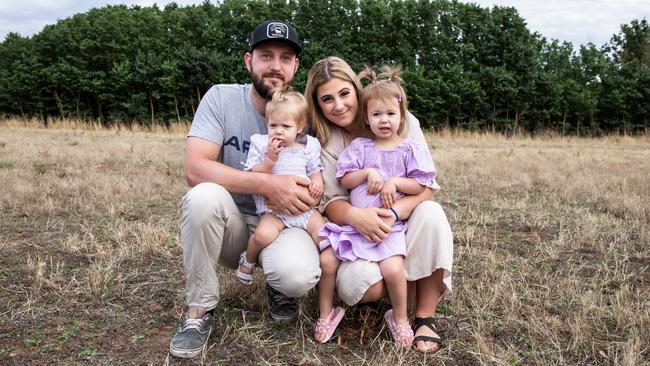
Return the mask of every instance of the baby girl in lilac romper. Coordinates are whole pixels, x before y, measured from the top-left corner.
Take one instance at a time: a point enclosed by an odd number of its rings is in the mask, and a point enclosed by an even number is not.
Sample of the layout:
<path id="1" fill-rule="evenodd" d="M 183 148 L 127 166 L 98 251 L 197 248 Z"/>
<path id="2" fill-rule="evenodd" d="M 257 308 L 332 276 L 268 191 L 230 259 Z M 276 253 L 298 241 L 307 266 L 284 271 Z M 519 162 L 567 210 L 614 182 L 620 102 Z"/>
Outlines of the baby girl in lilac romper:
<path id="1" fill-rule="evenodd" d="M 394 177 L 402 177 L 414 179 L 423 186 L 428 187 L 434 183 L 436 175 L 435 167 L 431 157 L 426 148 L 410 138 L 405 138 L 396 148 L 387 150 L 381 149 L 376 149 L 373 140 L 366 138 L 357 138 L 340 154 L 337 164 L 337 178 L 339 179 L 349 172 L 370 168 L 374 168 L 378 170 L 385 182 Z M 326 239 L 320 242 L 320 251 L 331 245 L 337 258 L 343 261 L 353 261 L 357 259 L 363 259 L 374 262 L 378 262 L 395 255 L 406 256 L 406 221 L 397 221 L 388 237 L 380 243 L 368 241 L 350 225 L 340 226 L 333 223 L 327 223 L 318 234 Z M 350 192 L 349 198 L 352 205 L 360 208 L 383 207 L 379 193 L 372 195 L 367 193 L 368 184 L 366 180 Z M 399 198 L 404 194 L 397 192 Z"/>

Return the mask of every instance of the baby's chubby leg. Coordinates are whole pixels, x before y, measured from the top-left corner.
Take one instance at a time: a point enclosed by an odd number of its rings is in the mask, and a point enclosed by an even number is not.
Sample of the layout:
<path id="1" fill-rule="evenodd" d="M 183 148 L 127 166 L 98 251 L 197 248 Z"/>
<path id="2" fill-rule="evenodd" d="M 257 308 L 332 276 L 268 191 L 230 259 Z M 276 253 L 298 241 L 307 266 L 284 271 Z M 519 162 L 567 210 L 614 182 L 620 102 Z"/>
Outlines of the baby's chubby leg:
<path id="1" fill-rule="evenodd" d="M 281 230 L 285 229 L 285 226 L 281 219 L 274 215 L 269 213 L 266 213 L 262 215 L 254 233 L 249 240 L 246 255 L 246 260 L 252 263 L 257 262 L 257 258 L 261 250 L 271 244 L 278 236 Z"/>
<path id="2" fill-rule="evenodd" d="M 319 244 L 322 239 L 318 234 L 320 230 L 325 224 L 325 222 L 321 214 L 315 209 L 309 220 L 307 226 L 307 232 L 309 233 L 317 247 L 319 247 Z"/>

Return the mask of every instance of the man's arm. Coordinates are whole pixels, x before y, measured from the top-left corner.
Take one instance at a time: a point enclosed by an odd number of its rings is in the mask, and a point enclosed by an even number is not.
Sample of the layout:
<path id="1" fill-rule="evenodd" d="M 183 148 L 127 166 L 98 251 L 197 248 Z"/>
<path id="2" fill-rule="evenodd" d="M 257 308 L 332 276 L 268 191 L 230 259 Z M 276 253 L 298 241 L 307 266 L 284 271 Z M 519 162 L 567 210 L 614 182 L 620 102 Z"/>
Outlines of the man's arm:
<path id="1" fill-rule="evenodd" d="M 280 211 L 292 215 L 296 215 L 309 209 L 316 204 L 308 193 L 309 180 L 294 176 L 277 176 L 269 174 L 242 171 L 231 167 L 217 161 L 222 146 L 197 137 L 189 137 L 186 148 L 184 162 L 184 172 L 187 183 L 192 186 L 205 182 L 214 182 L 226 188 L 229 192 L 247 194 L 261 195 L 267 198 L 269 205 L 276 207 Z"/>

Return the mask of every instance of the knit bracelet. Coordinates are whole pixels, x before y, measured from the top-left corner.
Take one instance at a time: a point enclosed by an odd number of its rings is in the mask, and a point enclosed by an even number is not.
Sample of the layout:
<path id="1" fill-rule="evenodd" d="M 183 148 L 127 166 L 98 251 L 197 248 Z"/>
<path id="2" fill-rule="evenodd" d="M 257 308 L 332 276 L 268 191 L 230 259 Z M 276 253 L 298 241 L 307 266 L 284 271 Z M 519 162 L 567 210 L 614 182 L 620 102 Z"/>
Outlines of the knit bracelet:
<path id="1" fill-rule="evenodd" d="M 396 221 L 399 221 L 399 216 L 396 210 L 392 207 L 390 208 L 389 208 L 391 212 L 395 215 Z"/>

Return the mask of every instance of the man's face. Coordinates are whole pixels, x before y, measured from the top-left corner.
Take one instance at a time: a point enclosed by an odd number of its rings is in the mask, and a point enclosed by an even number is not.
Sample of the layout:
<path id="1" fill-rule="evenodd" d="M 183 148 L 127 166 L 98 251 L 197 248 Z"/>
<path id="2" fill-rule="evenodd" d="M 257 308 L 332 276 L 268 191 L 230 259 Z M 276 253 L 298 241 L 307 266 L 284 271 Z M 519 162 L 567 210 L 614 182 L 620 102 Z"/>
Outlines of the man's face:
<path id="1" fill-rule="evenodd" d="M 287 84 L 291 86 L 296 71 L 299 65 L 299 61 L 293 48 L 284 42 L 268 41 L 259 45 L 250 53 L 246 53 L 245 58 L 246 65 L 251 75 L 252 82 L 257 92 L 262 98 L 269 99 L 269 91 L 273 88 Z"/>

